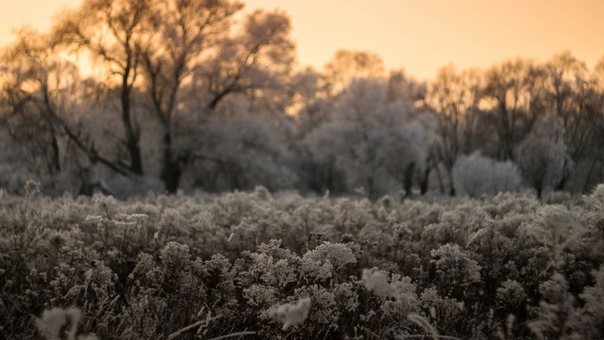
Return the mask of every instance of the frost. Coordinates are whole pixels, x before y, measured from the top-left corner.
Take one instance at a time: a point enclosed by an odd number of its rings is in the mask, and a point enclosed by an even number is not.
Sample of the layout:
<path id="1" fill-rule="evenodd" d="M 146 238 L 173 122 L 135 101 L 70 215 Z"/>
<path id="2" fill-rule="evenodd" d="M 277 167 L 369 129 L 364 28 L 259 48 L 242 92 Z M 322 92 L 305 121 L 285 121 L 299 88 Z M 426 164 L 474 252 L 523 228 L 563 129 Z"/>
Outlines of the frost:
<path id="1" fill-rule="evenodd" d="M 392 296 L 395 294 L 395 290 L 388 282 L 388 276 L 383 272 L 370 269 L 363 269 L 362 274 L 362 281 L 366 288 L 378 296 L 384 298 Z"/>
<path id="2" fill-rule="evenodd" d="M 308 316 L 311 304 L 310 298 L 304 298 L 300 300 L 295 305 L 289 304 L 283 304 L 272 308 L 269 314 L 275 318 L 283 322 L 283 330 L 287 330 L 289 327 L 301 325 L 306 319 Z"/>
<path id="3" fill-rule="evenodd" d="M 67 323 L 67 320 L 70 320 L 70 327 L 66 330 L 67 340 L 76 340 L 76 336 L 78 332 L 78 328 L 81 316 L 81 312 L 79 308 L 71 307 L 65 310 L 61 308 L 52 308 L 43 312 L 41 318 L 37 318 L 35 321 L 36 326 L 41 335 L 48 340 L 59 340 L 64 338 L 61 331 Z M 99 340 L 95 335 L 82 335 L 77 336 L 77 340 Z"/>

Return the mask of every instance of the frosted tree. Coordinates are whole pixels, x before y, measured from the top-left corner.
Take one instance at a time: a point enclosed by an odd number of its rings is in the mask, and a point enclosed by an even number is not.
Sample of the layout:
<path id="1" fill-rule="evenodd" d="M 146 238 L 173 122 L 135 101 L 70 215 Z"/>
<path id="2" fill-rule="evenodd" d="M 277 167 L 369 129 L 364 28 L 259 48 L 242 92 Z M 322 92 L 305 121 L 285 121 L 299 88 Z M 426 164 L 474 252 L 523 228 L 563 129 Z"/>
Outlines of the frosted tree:
<path id="1" fill-rule="evenodd" d="M 58 109 L 55 105 L 60 106 L 61 102 L 66 102 L 68 96 L 62 95 L 68 92 L 73 93 L 73 85 L 79 79 L 76 66 L 52 55 L 53 43 L 49 36 L 27 28 L 23 28 L 17 32 L 16 41 L 3 49 L 1 59 L 6 68 L 2 91 L 4 111 L 3 124 L 12 138 L 16 141 L 28 146 L 35 163 L 42 163 L 43 171 L 52 175 L 61 171 L 62 164 L 60 160 L 62 155 L 60 144 L 62 139 L 60 126 Z"/>
<path id="2" fill-rule="evenodd" d="M 537 191 L 537 196 L 540 198 L 543 191 L 548 188 L 556 188 L 559 184 L 573 169 L 573 162 L 570 158 L 567 147 L 563 139 L 563 128 L 559 120 L 555 116 L 551 116 L 537 123 L 531 132 L 520 145 L 518 152 L 518 157 L 517 162 L 526 183 Z"/>
<path id="3" fill-rule="evenodd" d="M 323 111 L 325 100 L 321 95 L 321 76 L 314 68 L 308 67 L 293 74 L 290 80 L 287 88 L 290 99 L 289 105 L 287 108 L 287 113 L 295 117 L 300 124 L 300 133 L 304 134 L 316 127 L 325 120 L 326 116 Z"/>
<path id="4" fill-rule="evenodd" d="M 567 129 L 574 119 L 581 118 L 576 116 L 581 108 L 576 106 L 581 101 L 575 101 L 574 95 L 580 95 L 581 87 L 587 80 L 587 68 L 585 64 L 574 57 L 568 50 L 562 53 L 554 55 L 550 60 L 546 62 L 543 68 L 545 72 L 546 78 L 545 86 L 547 99 L 552 108 L 561 119 L 564 127 Z"/>
<path id="5" fill-rule="evenodd" d="M 2 90 L 4 108 L 6 112 L 4 124 L 13 141 L 25 147 L 27 157 L 23 157 L 23 168 L 28 168 L 44 180 L 50 180 L 48 184 L 54 188 L 57 181 L 69 171 L 74 170 L 78 173 L 90 163 L 101 163 L 117 172 L 126 173 L 120 165 L 107 156 L 113 151 L 100 152 L 90 140 L 93 132 L 84 112 L 90 112 L 93 103 L 102 91 L 95 92 L 95 81 L 80 79 L 78 66 L 63 57 L 57 50 L 57 42 L 49 35 L 25 28 L 19 31 L 14 43 L 4 48 L 2 57 L 7 66 L 7 71 Z M 65 191 L 69 186 L 62 183 L 63 187 L 56 189 Z M 99 117 L 95 125 L 105 125 L 98 122 L 103 118 Z"/>
<path id="6" fill-rule="evenodd" d="M 505 160 L 516 160 L 515 150 L 518 142 L 521 141 L 526 131 L 524 122 L 527 112 L 527 106 L 530 102 L 530 93 L 527 89 L 527 82 L 533 69 L 532 63 L 523 59 L 507 60 L 501 64 L 492 66 L 486 73 L 486 85 L 484 91 L 485 98 L 491 101 L 493 106 L 489 112 L 491 120 L 491 124 L 495 129 L 498 139 L 498 145 L 497 158 Z"/>
<path id="7" fill-rule="evenodd" d="M 364 193 L 372 197 L 384 192 L 391 182 L 398 182 L 409 191 L 417 172 L 424 168 L 430 138 L 423 126 L 413 117 L 414 110 L 410 102 L 387 103 L 387 88 L 382 81 L 369 79 L 360 79 L 352 82 L 335 104 L 335 111 L 330 121 L 308 135 L 306 139 L 315 158 L 322 162 L 334 161 L 336 166 L 346 175 L 346 180 L 349 190 L 363 189 Z"/>
<path id="8" fill-rule="evenodd" d="M 545 78 L 544 88 L 546 105 L 552 109 L 560 120 L 565 132 L 564 140 L 568 148 L 568 152 L 571 158 L 577 165 L 586 158 L 591 156 L 590 149 L 593 138 L 597 131 L 597 125 L 592 123 L 598 120 L 597 103 L 593 103 L 594 95 L 594 85 L 590 79 L 585 63 L 575 58 L 568 50 L 552 57 L 543 67 Z M 556 189 L 563 189 L 569 177 L 565 175 L 557 185 Z"/>
<path id="9" fill-rule="evenodd" d="M 339 100 L 331 122 L 324 125 L 312 136 L 310 141 L 316 145 L 331 144 L 331 149 L 325 149 L 321 150 L 314 147 L 316 153 L 325 153 L 335 155 L 337 165 L 345 171 L 348 184 L 350 189 L 363 188 L 370 197 L 377 194 L 376 172 L 379 167 L 376 151 L 383 138 L 379 128 L 379 122 L 376 118 L 384 113 L 385 88 L 382 83 L 376 80 L 360 79 L 352 83 L 345 94 Z M 327 139 L 327 143 L 321 143 L 323 139 Z"/>
<path id="10" fill-rule="evenodd" d="M 64 12 L 59 16 L 52 30 L 53 36 L 66 46 L 75 49 L 89 52 L 95 61 L 104 66 L 108 77 L 116 85 L 118 94 L 116 99 L 119 103 L 119 112 L 124 134 L 118 145 L 123 149 L 128 159 L 118 159 L 113 162 L 119 165 L 120 172 L 127 172 L 137 175 L 143 175 L 143 162 L 140 144 L 141 130 L 133 109 L 133 93 L 137 79 L 140 73 L 140 63 L 141 43 L 144 33 L 144 22 L 153 7 L 153 0 L 85 0 L 77 9 Z"/>
<path id="11" fill-rule="evenodd" d="M 414 183 L 420 183 L 420 188 L 424 176 L 431 166 L 429 159 L 431 155 L 432 146 L 436 144 L 436 136 L 417 120 L 413 120 L 399 113 L 400 120 L 389 126 L 384 128 L 384 136 L 378 150 L 378 158 L 380 163 L 383 164 L 388 174 L 400 183 L 405 196 L 411 196 Z M 400 108 L 402 112 L 409 112 L 412 110 L 408 107 L 406 108 Z"/>
<path id="12" fill-rule="evenodd" d="M 291 156 L 289 152 L 285 138 L 272 124 L 268 117 L 259 116 L 242 109 L 227 117 L 215 116 L 208 119 L 198 130 L 199 134 L 197 138 L 187 141 L 187 148 L 191 149 L 192 164 L 189 178 L 193 180 L 193 185 L 203 188 L 208 191 L 215 191 L 237 189 L 251 189 L 258 185 L 262 185 L 272 190 L 292 189 L 296 183 L 296 176 L 286 165 Z"/>
<path id="13" fill-rule="evenodd" d="M 387 102 L 402 101 L 409 101 L 413 102 L 425 100 L 427 92 L 427 87 L 424 82 L 420 82 L 410 76 L 402 69 L 399 70 L 391 71 L 388 77 Z"/>
<path id="14" fill-rule="evenodd" d="M 449 185 L 449 194 L 454 196 L 456 192 L 453 179 L 453 168 L 457 158 L 461 153 L 468 152 L 472 144 L 479 101 L 481 97 L 481 79 L 478 72 L 474 70 L 470 70 L 459 73 L 452 65 L 440 69 L 436 79 L 428 88 L 425 100 L 425 104 L 436 113 L 438 123 L 437 132 L 439 138 L 435 148 L 437 159 L 445 167 Z"/>
<path id="15" fill-rule="evenodd" d="M 168 192 L 173 193 L 178 189 L 183 170 L 190 158 L 188 152 L 181 150 L 175 150 L 175 138 L 178 131 L 186 130 L 187 124 L 178 116 L 184 114 L 177 109 L 182 102 L 182 93 L 183 83 L 189 78 L 194 68 L 202 62 L 201 55 L 218 44 L 218 39 L 223 38 L 231 25 L 232 17 L 244 6 L 240 2 L 227 0 L 217 1 L 198 0 L 194 1 L 171 0 L 158 2 L 144 22 L 145 34 L 144 39 L 141 43 L 141 55 L 146 93 L 150 100 L 151 106 L 162 127 L 161 142 L 163 151 L 161 170 L 161 178 L 164 182 Z"/>
<path id="16" fill-rule="evenodd" d="M 291 23 L 287 14 L 278 10 L 272 11 L 256 10 L 244 18 L 240 31 L 233 36 L 223 40 L 215 56 L 196 69 L 196 82 L 210 94 L 207 108 L 212 110 L 216 109 L 219 103 L 229 94 L 245 94 L 249 100 L 250 106 L 261 100 L 270 100 L 275 93 L 271 93 L 271 89 L 282 90 L 285 78 L 290 74 L 295 56 L 295 46 L 290 37 L 291 29 Z"/>
<path id="17" fill-rule="evenodd" d="M 325 90 L 328 95 L 335 95 L 346 89 L 354 80 L 361 79 L 375 79 L 382 78 L 384 74 L 384 67 L 382 58 L 374 53 L 366 51 L 354 51 L 342 49 L 337 51 L 330 61 L 324 66 L 323 71 L 325 82 Z"/>

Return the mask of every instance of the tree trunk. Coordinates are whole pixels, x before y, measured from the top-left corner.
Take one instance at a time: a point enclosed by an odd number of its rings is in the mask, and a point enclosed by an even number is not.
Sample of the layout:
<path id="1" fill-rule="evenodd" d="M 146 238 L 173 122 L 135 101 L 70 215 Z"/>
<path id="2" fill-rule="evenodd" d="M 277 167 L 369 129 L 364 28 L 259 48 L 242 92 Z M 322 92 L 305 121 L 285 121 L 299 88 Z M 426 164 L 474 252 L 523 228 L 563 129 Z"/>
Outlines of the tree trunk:
<path id="1" fill-rule="evenodd" d="M 424 176 L 420 181 L 420 193 L 421 195 L 425 195 L 428 192 L 429 188 L 429 179 L 431 171 L 431 167 L 427 166 L 424 172 Z"/>
<path id="2" fill-rule="evenodd" d="M 130 163 L 129 170 L 136 175 L 143 175 L 143 167 L 138 135 L 135 131 L 132 123 L 131 114 L 130 91 L 127 89 L 123 89 L 121 98 L 122 110 L 122 118 L 125 130 L 126 130 L 126 145 L 130 159 Z"/>
<path id="3" fill-rule="evenodd" d="M 560 191 L 564 190 L 564 188 L 571 174 L 570 175 L 570 171 L 564 171 L 564 173 L 562 177 L 555 187 L 555 190 Z M 564 169 L 567 169 L 568 163 L 568 159 L 565 159 L 564 162 Z"/>
<path id="4" fill-rule="evenodd" d="M 58 140 L 54 131 L 54 127 L 53 126 L 51 133 L 51 147 L 52 151 L 51 158 L 51 165 L 50 169 L 51 175 L 62 172 L 61 171 L 60 152 L 59 144 L 58 146 Z"/>
<path id="5" fill-rule="evenodd" d="M 585 177 L 585 181 L 583 187 L 583 191 L 584 193 L 590 191 L 590 189 L 588 186 L 590 182 L 590 181 L 597 159 L 594 158 L 592 162 L 588 173 Z"/>
<path id="6" fill-rule="evenodd" d="M 136 175 L 143 175 L 143 167 L 140 147 L 139 144 L 139 133 L 135 130 L 132 117 L 131 116 L 131 84 L 129 83 L 130 73 L 134 71 L 131 65 L 131 56 L 128 54 L 128 60 L 122 77 L 121 94 L 122 119 L 126 135 L 126 147 L 130 157 L 130 161 L 129 170 Z"/>
<path id="7" fill-rule="evenodd" d="M 452 169 L 447 169 L 447 176 L 449 184 L 449 195 L 451 196 L 455 196 L 456 194 L 456 193 L 453 176 L 452 171 Z"/>
<path id="8" fill-rule="evenodd" d="M 162 168 L 161 177 L 165 184 L 165 188 L 169 194 L 174 194 L 178 190 L 181 177 L 182 177 L 182 166 L 177 158 L 175 159 L 172 148 L 172 137 L 168 128 L 164 134 L 163 142 L 164 146 L 163 161 Z"/>
<path id="9" fill-rule="evenodd" d="M 415 173 L 415 163 L 411 162 L 405 171 L 403 184 L 403 188 L 405 191 L 405 197 L 409 197 L 412 193 L 413 177 Z"/>
<path id="10" fill-rule="evenodd" d="M 372 174 L 367 179 L 367 184 L 368 188 L 367 197 L 372 200 L 376 198 L 377 195 L 375 185 L 375 181 Z"/>
<path id="11" fill-rule="evenodd" d="M 439 189 L 442 194 L 445 194 L 445 187 L 443 181 L 442 174 L 441 172 L 438 163 L 437 165 L 436 163 L 434 168 L 436 172 L 437 176 L 438 183 L 439 185 Z"/>
<path id="12" fill-rule="evenodd" d="M 540 200 L 542 197 L 542 186 L 539 184 L 535 186 L 535 188 L 537 192 L 537 198 Z"/>

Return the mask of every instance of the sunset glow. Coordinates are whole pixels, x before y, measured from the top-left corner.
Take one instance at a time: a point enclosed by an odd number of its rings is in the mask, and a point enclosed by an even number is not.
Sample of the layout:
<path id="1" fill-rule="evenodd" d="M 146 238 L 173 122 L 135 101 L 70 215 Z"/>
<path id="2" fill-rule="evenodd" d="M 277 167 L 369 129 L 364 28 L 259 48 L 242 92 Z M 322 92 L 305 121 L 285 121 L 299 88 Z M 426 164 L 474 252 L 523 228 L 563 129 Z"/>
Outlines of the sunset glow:
<path id="1" fill-rule="evenodd" d="M 366 50 L 374 52 L 383 57 L 387 69 L 404 68 L 407 72 L 420 78 L 433 78 L 439 67 L 452 63 L 460 68 L 485 67 L 497 62 L 518 56 L 544 60 L 564 50 L 569 50 L 591 68 L 604 54 L 604 45 L 601 40 L 604 35 L 604 22 L 600 19 L 604 11 L 604 2 L 596 0 L 566 1 L 562 0 L 500 1 L 465 0 L 461 1 L 353 0 L 246 0 L 246 12 L 258 8 L 281 8 L 291 15 L 293 26 L 293 36 L 298 46 L 298 58 L 301 65 L 309 64 L 320 69 L 333 55 L 337 49 Z M 57 0 L 53 1 L 29 0 L 15 1 L 2 0 L 0 7 L 0 45 L 5 45 L 12 40 L 11 29 L 23 25 L 31 25 L 35 28 L 46 29 L 51 21 L 51 17 L 61 8 L 78 6 L 80 0 Z"/>

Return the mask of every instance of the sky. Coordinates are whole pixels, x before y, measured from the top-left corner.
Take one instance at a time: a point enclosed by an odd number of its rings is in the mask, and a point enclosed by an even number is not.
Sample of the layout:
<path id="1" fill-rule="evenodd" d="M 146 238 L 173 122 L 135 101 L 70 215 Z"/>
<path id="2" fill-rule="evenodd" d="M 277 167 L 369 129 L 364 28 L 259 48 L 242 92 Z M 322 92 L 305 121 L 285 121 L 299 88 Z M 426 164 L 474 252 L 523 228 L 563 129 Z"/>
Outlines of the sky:
<path id="1" fill-rule="evenodd" d="M 598 0 L 245 0 L 246 11 L 262 8 L 270 9 L 279 8 L 290 14 L 293 28 L 292 36 L 297 45 L 298 59 L 301 65 L 310 65 L 319 69 L 330 60 L 338 49 L 362 50 L 374 52 L 382 57 L 388 69 L 404 69 L 409 74 L 421 79 L 432 79 L 440 67 L 452 63 L 460 69 L 472 67 L 487 67 L 510 58 L 523 57 L 544 61 L 565 50 L 570 50 L 574 56 L 583 61 L 591 68 L 604 56 L 604 1 Z M 11 42 L 13 28 L 26 25 L 45 31 L 50 25 L 52 16 L 61 8 L 76 7 L 82 0 L 0 0 L 0 46 Z"/>

